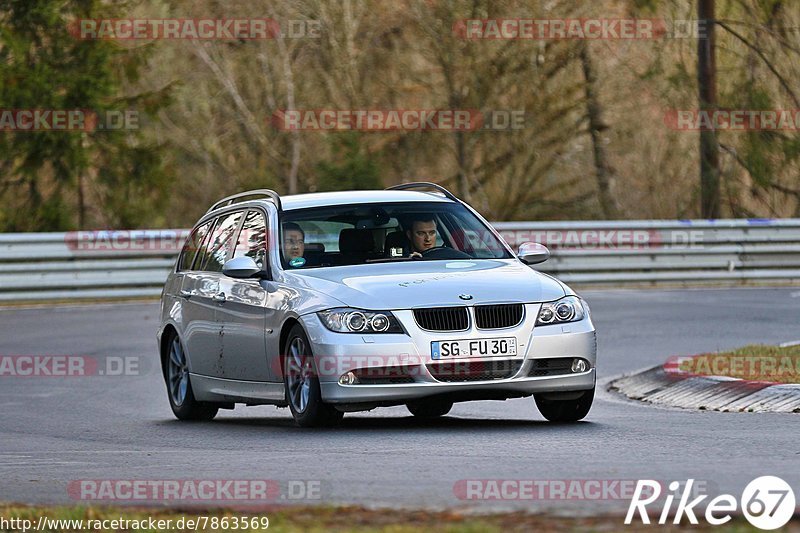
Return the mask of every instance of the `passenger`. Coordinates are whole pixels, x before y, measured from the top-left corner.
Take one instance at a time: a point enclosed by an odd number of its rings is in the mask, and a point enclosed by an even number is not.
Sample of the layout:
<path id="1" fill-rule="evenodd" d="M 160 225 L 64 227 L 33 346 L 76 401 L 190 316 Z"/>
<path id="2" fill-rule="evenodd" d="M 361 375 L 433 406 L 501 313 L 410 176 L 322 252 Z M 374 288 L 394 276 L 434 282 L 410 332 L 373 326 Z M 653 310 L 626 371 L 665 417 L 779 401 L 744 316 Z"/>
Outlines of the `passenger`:
<path id="1" fill-rule="evenodd" d="M 296 267 L 303 266 L 305 263 L 304 255 L 305 251 L 305 244 L 304 242 L 305 234 L 302 228 L 298 224 L 291 222 L 283 223 L 283 253 L 285 261 L 291 266 Z"/>

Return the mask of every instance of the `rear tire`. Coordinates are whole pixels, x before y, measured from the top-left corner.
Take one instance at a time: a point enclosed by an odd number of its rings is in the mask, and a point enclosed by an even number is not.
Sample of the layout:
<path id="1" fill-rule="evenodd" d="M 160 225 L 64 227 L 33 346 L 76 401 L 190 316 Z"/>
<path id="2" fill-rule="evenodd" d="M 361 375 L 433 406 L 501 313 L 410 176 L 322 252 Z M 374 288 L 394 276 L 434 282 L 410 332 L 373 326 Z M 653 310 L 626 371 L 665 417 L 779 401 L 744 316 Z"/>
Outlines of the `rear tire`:
<path id="1" fill-rule="evenodd" d="M 219 410 L 218 406 L 210 403 L 197 401 L 194 396 L 190 379 L 187 355 L 177 334 L 173 333 L 168 340 L 167 355 L 164 367 L 164 374 L 170 406 L 174 414 L 179 420 L 208 421 L 213 419 Z"/>
<path id="2" fill-rule="evenodd" d="M 290 331 L 284 349 L 284 382 L 287 402 L 297 425 L 301 427 L 313 427 L 336 426 L 342 419 L 344 414 L 322 400 L 319 378 L 310 344 L 303 328 L 298 323 Z"/>
<path id="3" fill-rule="evenodd" d="M 553 400 L 545 399 L 542 395 L 538 394 L 534 395 L 535 401 L 538 409 L 542 415 L 550 422 L 575 422 L 584 418 L 588 413 L 592 405 L 595 391 L 594 386 L 592 389 L 584 391 L 582 395 L 577 399 L 563 400 Z"/>
<path id="4" fill-rule="evenodd" d="M 451 401 L 432 399 L 424 399 L 408 402 L 406 405 L 411 414 L 418 418 L 425 419 L 433 419 L 441 417 L 449 413 L 453 406 L 453 402 Z"/>

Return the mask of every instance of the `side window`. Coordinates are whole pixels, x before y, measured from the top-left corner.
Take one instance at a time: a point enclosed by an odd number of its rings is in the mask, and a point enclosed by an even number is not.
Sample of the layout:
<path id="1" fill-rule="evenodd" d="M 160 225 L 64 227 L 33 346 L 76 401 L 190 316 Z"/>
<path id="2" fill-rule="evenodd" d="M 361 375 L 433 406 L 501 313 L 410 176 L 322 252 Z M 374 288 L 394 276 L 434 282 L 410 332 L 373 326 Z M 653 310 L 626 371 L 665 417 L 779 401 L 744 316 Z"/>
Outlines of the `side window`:
<path id="1" fill-rule="evenodd" d="M 263 269 L 266 263 L 266 224 L 264 216 L 260 211 L 253 210 L 248 212 L 238 237 L 237 243 L 234 251 L 233 258 L 241 257 L 245 256 L 250 257 Z"/>
<path id="2" fill-rule="evenodd" d="M 216 272 L 221 272 L 223 265 L 227 258 L 229 248 L 230 248 L 237 228 L 242 216 L 241 211 L 220 217 L 219 221 L 211 233 L 207 246 L 203 248 L 204 256 L 202 259 L 202 266 L 196 269 L 205 271 Z"/>
<path id="3" fill-rule="evenodd" d="M 208 230 L 199 247 L 193 263 L 193 265 L 187 265 L 192 270 L 198 271 L 202 269 L 202 267 L 208 256 L 208 250 L 209 244 L 214 234 L 213 229 L 217 227 L 220 219 L 214 219 L 211 223 Z"/>
<path id="4" fill-rule="evenodd" d="M 191 233 L 183 247 L 180 254 L 177 269 L 178 271 L 182 271 L 191 269 L 192 264 L 206 235 L 208 232 L 212 222 L 210 221 L 198 227 Z"/>

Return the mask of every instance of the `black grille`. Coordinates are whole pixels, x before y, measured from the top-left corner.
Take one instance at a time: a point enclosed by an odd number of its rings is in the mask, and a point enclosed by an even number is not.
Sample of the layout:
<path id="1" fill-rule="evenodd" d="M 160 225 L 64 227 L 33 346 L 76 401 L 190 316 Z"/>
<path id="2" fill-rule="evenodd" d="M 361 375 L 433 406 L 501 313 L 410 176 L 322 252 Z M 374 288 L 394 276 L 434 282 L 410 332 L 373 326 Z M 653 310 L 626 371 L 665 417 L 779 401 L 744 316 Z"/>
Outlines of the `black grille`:
<path id="1" fill-rule="evenodd" d="M 571 366 L 573 358 L 547 358 L 545 359 L 534 359 L 529 373 L 529 377 L 537 377 L 563 375 L 572 373 Z"/>
<path id="2" fill-rule="evenodd" d="M 427 368 L 436 380 L 444 382 L 461 382 L 494 380 L 510 378 L 518 372 L 522 364 L 522 360 L 492 360 L 488 361 L 457 361 L 427 364 Z"/>
<path id="3" fill-rule="evenodd" d="M 505 304 L 501 305 L 488 305 L 475 307 L 475 318 L 477 327 L 481 329 L 496 329 L 513 327 L 517 325 L 522 321 L 524 309 L 523 304 Z"/>
<path id="4" fill-rule="evenodd" d="M 370 385 L 387 384 L 403 384 L 415 382 L 413 375 L 421 373 L 420 367 L 396 366 L 390 366 L 388 367 L 381 367 L 361 368 L 353 371 L 358 378 L 358 384 Z"/>
<path id="5" fill-rule="evenodd" d="M 423 329 L 431 331 L 462 331 L 468 329 L 468 313 L 466 307 L 445 307 L 441 308 L 415 309 L 413 314 L 418 325 Z"/>

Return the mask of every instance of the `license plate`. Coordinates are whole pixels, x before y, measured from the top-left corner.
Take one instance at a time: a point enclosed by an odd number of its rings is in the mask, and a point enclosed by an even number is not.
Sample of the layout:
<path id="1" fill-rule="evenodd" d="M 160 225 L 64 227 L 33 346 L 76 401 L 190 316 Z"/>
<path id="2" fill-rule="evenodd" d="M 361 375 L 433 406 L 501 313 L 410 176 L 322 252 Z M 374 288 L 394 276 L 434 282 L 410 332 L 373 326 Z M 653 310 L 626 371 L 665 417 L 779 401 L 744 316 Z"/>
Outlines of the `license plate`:
<path id="1" fill-rule="evenodd" d="M 477 339 L 446 341 L 433 341 L 431 344 L 431 355 L 434 360 L 462 358 L 469 358 L 490 357 L 513 356 L 517 356 L 516 342 L 516 338 L 511 337 L 507 338 Z"/>

